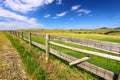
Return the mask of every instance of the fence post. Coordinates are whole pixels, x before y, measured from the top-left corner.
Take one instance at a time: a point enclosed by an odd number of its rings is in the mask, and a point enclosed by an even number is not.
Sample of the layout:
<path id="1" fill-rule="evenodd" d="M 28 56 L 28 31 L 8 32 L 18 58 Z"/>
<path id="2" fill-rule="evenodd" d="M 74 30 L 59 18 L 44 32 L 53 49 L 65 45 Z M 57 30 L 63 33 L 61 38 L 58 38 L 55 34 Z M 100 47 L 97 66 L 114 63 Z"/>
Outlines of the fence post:
<path id="1" fill-rule="evenodd" d="M 21 30 L 21 39 L 23 39 L 23 32 Z"/>
<path id="2" fill-rule="evenodd" d="M 49 36 L 50 35 L 46 34 L 46 62 L 48 62 L 49 56 Z"/>
<path id="3" fill-rule="evenodd" d="M 20 32 L 18 30 L 18 39 L 20 36 Z"/>
<path id="4" fill-rule="evenodd" d="M 18 30 L 17 32 L 17 38 L 19 35 Z"/>
<path id="5" fill-rule="evenodd" d="M 13 29 L 13 34 L 14 36 L 15 32 Z"/>
<path id="6" fill-rule="evenodd" d="M 13 34 L 13 31 L 11 29 L 11 34 Z"/>
<path id="7" fill-rule="evenodd" d="M 119 51 L 118 51 L 120 54 L 120 48 L 119 46 Z"/>
<path id="8" fill-rule="evenodd" d="M 29 46 L 31 46 L 31 32 L 28 33 L 29 42 Z"/>
<path id="9" fill-rule="evenodd" d="M 15 37 L 16 35 L 16 29 L 15 31 Z"/>
<path id="10" fill-rule="evenodd" d="M 15 31 L 16 35 L 17 38 L 17 31 Z"/>
<path id="11" fill-rule="evenodd" d="M 117 79 L 118 80 L 120 80 L 120 74 L 119 72 Z"/>

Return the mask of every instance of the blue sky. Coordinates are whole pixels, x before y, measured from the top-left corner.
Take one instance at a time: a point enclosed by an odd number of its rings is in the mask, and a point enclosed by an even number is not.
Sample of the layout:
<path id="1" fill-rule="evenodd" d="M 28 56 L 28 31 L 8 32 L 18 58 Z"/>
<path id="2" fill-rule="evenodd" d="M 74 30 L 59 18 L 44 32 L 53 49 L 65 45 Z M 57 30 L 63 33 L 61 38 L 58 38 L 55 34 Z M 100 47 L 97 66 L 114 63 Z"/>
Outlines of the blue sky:
<path id="1" fill-rule="evenodd" d="M 13 29 L 38 29 L 42 28 L 49 29 L 91 29 L 103 27 L 111 27 L 109 28 L 119 27 L 120 25 L 120 0 L 0 0 L 0 28 L 1 30 L 6 29 L 6 30 Z"/>

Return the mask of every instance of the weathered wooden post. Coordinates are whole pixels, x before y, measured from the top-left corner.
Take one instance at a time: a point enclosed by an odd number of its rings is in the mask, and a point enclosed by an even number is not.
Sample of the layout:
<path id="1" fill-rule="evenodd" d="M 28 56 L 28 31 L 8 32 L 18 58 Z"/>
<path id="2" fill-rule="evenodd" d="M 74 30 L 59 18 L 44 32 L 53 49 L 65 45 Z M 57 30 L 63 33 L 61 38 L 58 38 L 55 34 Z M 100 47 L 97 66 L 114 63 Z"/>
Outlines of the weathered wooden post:
<path id="1" fill-rule="evenodd" d="M 12 29 L 12 33 L 13 35 L 13 31 Z"/>
<path id="2" fill-rule="evenodd" d="M 17 36 L 17 30 L 16 32 L 16 38 Z"/>
<path id="3" fill-rule="evenodd" d="M 120 74 L 119 72 L 117 79 L 118 80 L 120 80 Z"/>
<path id="4" fill-rule="evenodd" d="M 16 35 L 17 38 L 17 31 L 15 31 Z"/>
<path id="5" fill-rule="evenodd" d="M 18 39 L 20 36 L 20 32 L 18 30 Z"/>
<path id="6" fill-rule="evenodd" d="M 19 32 L 17 30 L 17 38 L 19 36 Z"/>
<path id="7" fill-rule="evenodd" d="M 13 31 L 11 29 L 11 34 L 13 34 Z"/>
<path id="8" fill-rule="evenodd" d="M 29 46 L 31 46 L 31 32 L 28 33 L 29 42 Z"/>
<path id="9" fill-rule="evenodd" d="M 21 30 L 21 39 L 23 39 L 23 32 Z"/>
<path id="10" fill-rule="evenodd" d="M 20 31 L 18 32 L 19 34 L 19 39 L 21 36 Z"/>
<path id="11" fill-rule="evenodd" d="M 14 34 L 16 37 L 16 31 L 15 29 Z"/>
<path id="12" fill-rule="evenodd" d="M 102 42 L 101 45 L 100 43 L 101 47 L 100 48 L 102 49 Z"/>
<path id="13" fill-rule="evenodd" d="M 12 34 L 11 31 L 10 29 L 10 34 Z"/>
<path id="14" fill-rule="evenodd" d="M 46 34 L 46 62 L 48 62 L 49 56 L 49 36 L 50 35 Z"/>
<path id="15" fill-rule="evenodd" d="M 15 31 L 13 29 L 13 35 L 15 35 Z"/>
<path id="16" fill-rule="evenodd" d="M 120 46 L 119 48 L 119 54 L 120 52 Z"/>
<path id="17" fill-rule="evenodd" d="M 83 57 L 83 58 L 75 60 L 75 61 L 69 63 L 69 65 L 74 65 L 85 61 L 89 59 L 89 57 Z"/>

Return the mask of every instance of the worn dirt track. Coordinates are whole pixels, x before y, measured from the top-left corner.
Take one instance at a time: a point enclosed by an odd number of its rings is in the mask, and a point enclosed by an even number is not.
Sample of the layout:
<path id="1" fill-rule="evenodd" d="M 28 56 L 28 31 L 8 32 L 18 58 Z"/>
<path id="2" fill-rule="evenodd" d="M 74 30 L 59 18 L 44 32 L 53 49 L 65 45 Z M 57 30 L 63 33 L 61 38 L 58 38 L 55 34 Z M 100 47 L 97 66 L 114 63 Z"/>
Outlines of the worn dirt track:
<path id="1" fill-rule="evenodd" d="M 18 53 L 14 47 L 13 47 L 11 43 L 4 34 L 5 33 L 0 32 L 0 80 L 30 80 L 27 75 L 26 75 L 24 66 L 20 57 Z"/>

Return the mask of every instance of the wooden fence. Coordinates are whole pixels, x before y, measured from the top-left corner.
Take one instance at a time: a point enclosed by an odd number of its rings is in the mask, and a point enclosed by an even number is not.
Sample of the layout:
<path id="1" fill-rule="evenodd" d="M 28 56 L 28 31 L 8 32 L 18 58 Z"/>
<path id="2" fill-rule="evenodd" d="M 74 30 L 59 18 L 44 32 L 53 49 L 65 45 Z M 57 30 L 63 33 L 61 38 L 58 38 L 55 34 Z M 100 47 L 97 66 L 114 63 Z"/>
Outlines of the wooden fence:
<path id="1" fill-rule="evenodd" d="M 58 39 L 63 41 L 67 41 L 66 40 L 66 38 L 57 38 L 50 35 L 38 34 L 33 34 L 29 32 L 30 33 L 24 32 L 10 31 L 10 33 L 15 35 L 19 37 L 27 42 L 29 42 L 30 45 L 33 45 L 38 47 L 46 51 L 46 61 L 48 61 L 49 57 L 49 53 L 50 53 L 68 62 L 73 65 L 75 65 L 88 71 L 101 77 L 108 80 L 120 80 L 120 75 L 118 74 L 116 74 L 108 70 L 104 69 L 100 67 L 87 62 L 85 61 L 89 59 L 88 57 L 87 57 L 80 59 L 74 57 L 63 53 L 54 49 L 49 47 L 49 44 L 56 46 L 62 47 L 64 48 L 78 52 L 81 52 L 95 56 L 97 56 L 113 60 L 120 62 L 120 57 L 108 55 L 109 54 L 103 54 L 95 52 L 84 50 L 77 48 L 72 47 L 60 44 L 50 41 L 50 38 L 53 38 Z M 31 36 L 31 35 L 44 37 L 46 40 L 46 45 L 43 45 L 34 41 L 32 41 Z M 23 34 L 27 34 L 28 36 L 28 38 L 23 37 Z M 72 37 L 72 40 L 67 40 L 68 41 L 81 42 L 78 40 L 79 41 L 74 41 Z"/>
<path id="2" fill-rule="evenodd" d="M 64 42 L 67 42 L 75 44 L 89 47 L 98 49 L 110 52 L 118 54 L 120 54 L 120 44 L 119 43 L 107 42 L 103 41 L 91 40 L 82 39 L 72 38 L 64 36 L 57 36 L 53 35 L 55 36 L 51 35 L 50 38 L 60 40 Z M 45 37 L 45 34 L 37 34 L 33 33 L 33 35 L 35 35 L 38 36 L 36 35 L 43 37 Z"/>

